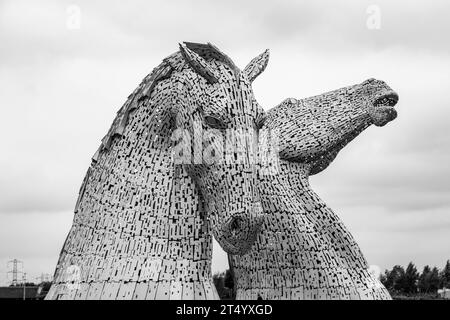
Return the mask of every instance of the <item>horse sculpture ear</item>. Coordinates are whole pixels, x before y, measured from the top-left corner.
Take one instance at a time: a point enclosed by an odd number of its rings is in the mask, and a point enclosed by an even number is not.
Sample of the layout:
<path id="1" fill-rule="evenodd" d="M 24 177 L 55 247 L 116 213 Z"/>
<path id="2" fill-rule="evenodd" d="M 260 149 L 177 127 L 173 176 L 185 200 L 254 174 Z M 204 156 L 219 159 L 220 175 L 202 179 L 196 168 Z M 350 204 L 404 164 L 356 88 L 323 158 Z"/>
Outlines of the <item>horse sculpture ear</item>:
<path id="1" fill-rule="evenodd" d="M 253 82 L 256 77 L 264 71 L 268 63 L 269 57 L 269 51 L 268 49 L 264 51 L 264 52 L 253 59 L 250 62 L 245 68 L 243 71 L 245 75 L 246 75 L 250 82 Z"/>
<path id="2" fill-rule="evenodd" d="M 196 53 L 188 48 L 185 44 L 179 44 L 180 48 L 180 52 L 181 52 L 184 58 L 195 72 L 196 72 L 204 78 L 211 84 L 218 82 L 219 77 L 216 73 L 208 64 L 205 60 Z"/>

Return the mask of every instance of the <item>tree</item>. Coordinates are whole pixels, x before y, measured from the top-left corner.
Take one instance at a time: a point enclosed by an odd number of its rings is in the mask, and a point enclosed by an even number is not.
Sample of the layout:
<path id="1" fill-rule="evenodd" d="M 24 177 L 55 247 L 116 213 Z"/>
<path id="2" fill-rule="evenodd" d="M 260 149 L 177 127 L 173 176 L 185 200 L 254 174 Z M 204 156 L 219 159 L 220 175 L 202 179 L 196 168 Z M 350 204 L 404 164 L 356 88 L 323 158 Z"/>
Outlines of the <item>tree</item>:
<path id="1" fill-rule="evenodd" d="M 224 294 L 224 274 L 222 273 L 215 273 L 213 276 L 213 281 L 215 286 L 218 293 L 221 298 Z"/>
<path id="2" fill-rule="evenodd" d="M 401 278 L 401 283 L 402 291 L 406 293 L 413 293 L 417 292 L 417 284 L 419 277 L 419 272 L 418 274 L 417 269 L 415 266 L 412 262 L 410 262 L 407 267 L 402 280 Z"/>
<path id="3" fill-rule="evenodd" d="M 443 270 L 441 271 L 440 276 L 440 288 L 450 288 L 450 260 L 447 260 L 446 264 Z"/>
<path id="4" fill-rule="evenodd" d="M 405 271 L 402 266 L 397 265 L 393 267 L 391 271 L 386 270 L 385 275 L 385 282 L 384 284 L 386 288 L 390 291 L 397 291 L 402 292 L 403 288 L 402 280 L 404 279 Z"/>
<path id="5" fill-rule="evenodd" d="M 418 286 L 420 290 L 420 292 L 422 292 L 426 293 L 430 291 L 430 284 L 431 268 L 427 265 L 426 265 L 423 270 L 419 278 Z"/>
<path id="6" fill-rule="evenodd" d="M 225 287 L 230 288 L 228 289 L 233 289 L 234 287 L 234 280 L 231 272 L 230 269 L 227 269 L 225 273 L 224 282 Z"/>
<path id="7" fill-rule="evenodd" d="M 227 277 L 227 273 L 229 278 L 231 275 L 230 270 L 226 270 L 226 272 L 219 273 L 215 273 L 213 276 L 213 282 L 221 299 L 227 299 L 225 300 L 233 299 L 232 290 L 233 289 L 226 286 L 230 285 L 230 281 Z M 227 285 L 224 284 L 227 283 Z"/>
<path id="8" fill-rule="evenodd" d="M 42 286 L 42 290 L 46 292 L 49 291 L 52 284 L 52 282 L 45 281 L 41 283 L 40 284 L 41 288 Z"/>
<path id="9" fill-rule="evenodd" d="M 431 271 L 429 282 L 430 282 L 430 289 L 429 287 L 430 292 L 436 292 L 439 288 L 440 279 L 439 275 L 439 271 L 437 267 L 434 267 Z"/>
<path id="10" fill-rule="evenodd" d="M 422 273 L 419 274 L 415 265 L 411 261 L 405 270 L 402 266 L 397 265 L 393 267 L 391 271 L 386 270 L 384 274 L 380 276 L 380 280 L 393 296 L 401 294 L 411 294 L 416 293 L 419 289 L 421 293 L 427 293 L 435 295 L 438 289 L 444 287 L 450 287 L 450 260 L 448 260 L 443 270 L 440 273 L 437 267 L 432 268 L 428 265 L 424 266 Z"/>
<path id="11" fill-rule="evenodd" d="M 32 282 L 26 282 L 25 285 L 26 287 L 32 287 L 36 286 L 36 284 Z M 12 284 L 11 283 L 10 287 L 23 287 L 24 285 L 23 283 L 18 283 L 14 285 Z"/>
<path id="12" fill-rule="evenodd" d="M 224 284 L 227 289 L 229 289 L 229 295 L 230 299 L 235 300 L 236 296 L 234 295 L 236 294 L 234 286 L 234 279 L 233 274 L 230 269 L 227 269 L 225 274 L 224 283 Z"/>
<path id="13" fill-rule="evenodd" d="M 380 274 L 379 279 L 379 280 L 386 288 L 387 286 L 386 287 L 387 279 L 387 274 L 389 271 L 387 270 L 386 269 L 384 274 Z"/>

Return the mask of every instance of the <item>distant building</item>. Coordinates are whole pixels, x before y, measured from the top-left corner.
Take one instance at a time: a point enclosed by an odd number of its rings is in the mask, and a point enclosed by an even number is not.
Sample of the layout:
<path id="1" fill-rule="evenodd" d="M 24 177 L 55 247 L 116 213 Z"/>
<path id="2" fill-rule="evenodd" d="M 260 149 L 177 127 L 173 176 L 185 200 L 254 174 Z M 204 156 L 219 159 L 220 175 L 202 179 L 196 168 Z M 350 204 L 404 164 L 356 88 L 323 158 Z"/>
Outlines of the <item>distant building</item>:
<path id="1" fill-rule="evenodd" d="M 438 291 L 438 295 L 440 298 L 449 299 L 450 299 L 450 289 L 446 288 L 442 289 L 439 289 Z"/>
<path id="2" fill-rule="evenodd" d="M 0 287 L 0 300 L 8 299 L 13 300 L 22 300 L 24 297 L 24 288 L 20 286 L 15 286 L 13 287 Z M 38 291 L 39 287 L 37 286 L 31 286 L 25 288 L 25 299 L 30 300 L 32 300 L 37 299 Z"/>

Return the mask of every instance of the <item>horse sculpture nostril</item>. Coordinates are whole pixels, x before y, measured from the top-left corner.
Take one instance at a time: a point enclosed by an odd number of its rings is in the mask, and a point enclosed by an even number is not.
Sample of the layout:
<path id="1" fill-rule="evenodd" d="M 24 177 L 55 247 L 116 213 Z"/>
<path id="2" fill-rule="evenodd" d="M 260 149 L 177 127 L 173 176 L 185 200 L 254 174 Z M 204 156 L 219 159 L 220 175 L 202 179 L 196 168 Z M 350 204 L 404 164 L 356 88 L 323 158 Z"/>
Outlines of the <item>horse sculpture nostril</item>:
<path id="1" fill-rule="evenodd" d="M 234 217 L 231 222 L 230 224 L 230 228 L 233 233 L 237 232 L 240 228 L 241 224 L 241 218 L 239 217 Z"/>

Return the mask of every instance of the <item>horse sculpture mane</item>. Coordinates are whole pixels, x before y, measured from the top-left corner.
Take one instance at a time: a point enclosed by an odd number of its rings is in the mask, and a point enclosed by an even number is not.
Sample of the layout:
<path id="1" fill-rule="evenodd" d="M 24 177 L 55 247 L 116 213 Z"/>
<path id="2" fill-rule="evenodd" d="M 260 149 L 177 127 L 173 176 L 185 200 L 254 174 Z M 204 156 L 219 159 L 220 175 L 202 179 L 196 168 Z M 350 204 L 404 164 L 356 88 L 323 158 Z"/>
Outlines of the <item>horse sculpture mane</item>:
<path id="1" fill-rule="evenodd" d="M 188 67 L 189 63 L 184 59 L 181 52 L 178 51 L 164 59 L 162 63 L 155 68 L 151 73 L 144 78 L 140 84 L 128 98 L 124 104 L 119 110 L 107 134 L 102 140 L 101 146 L 92 159 L 96 161 L 98 155 L 102 150 L 110 148 L 113 138 L 117 136 L 122 136 L 127 125 L 130 113 L 138 108 L 143 99 L 150 97 L 154 88 L 159 81 L 170 78 L 173 71 L 180 71 L 184 68 Z M 230 66 L 233 70 L 237 69 L 231 59 L 210 43 L 204 44 L 185 42 L 185 45 L 205 59 L 210 60 L 218 60 Z"/>

